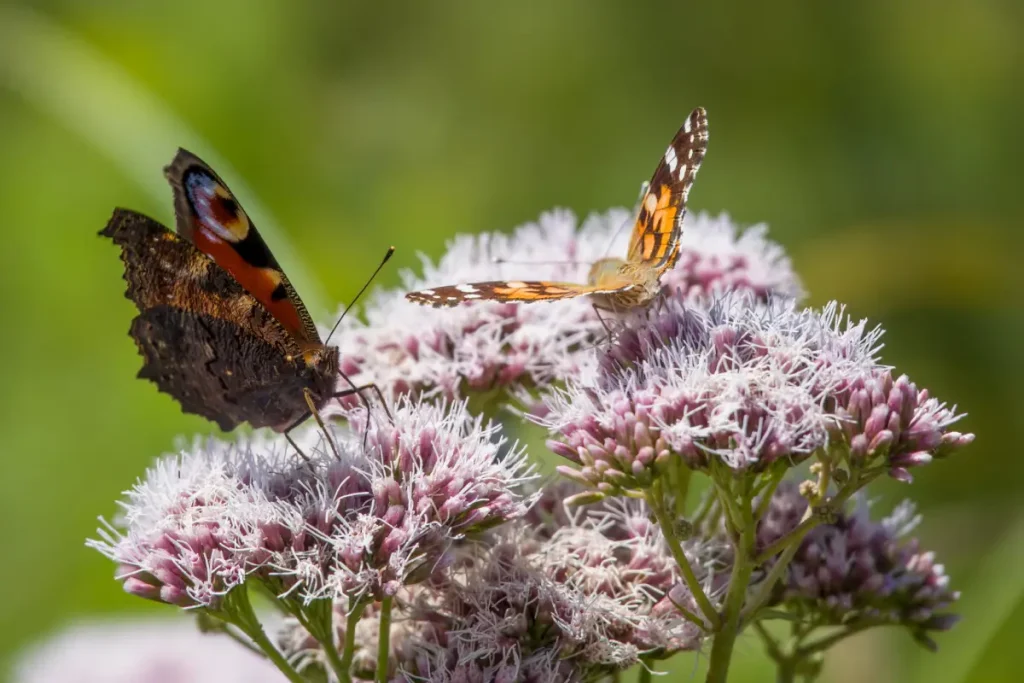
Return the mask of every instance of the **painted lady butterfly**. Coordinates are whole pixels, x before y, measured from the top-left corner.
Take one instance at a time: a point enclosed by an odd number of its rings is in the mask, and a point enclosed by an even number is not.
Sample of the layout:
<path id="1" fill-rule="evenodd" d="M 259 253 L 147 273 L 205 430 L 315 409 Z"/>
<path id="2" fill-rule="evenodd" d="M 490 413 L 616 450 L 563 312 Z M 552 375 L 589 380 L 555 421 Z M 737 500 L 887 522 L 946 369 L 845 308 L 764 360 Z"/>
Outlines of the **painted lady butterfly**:
<path id="1" fill-rule="evenodd" d="M 507 302 L 550 301 L 586 295 L 594 296 L 596 306 L 609 310 L 624 310 L 646 305 L 659 294 L 661 276 L 675 264 L 680 252 L 679 245 L 688 194 L 705 154 L 708 138 L 708 124 L 704 108 L 697 108 L 691 113 L 673 139 L 655 172 L 645 193 L 632 231 L 627 258 L 603 258 L 594 263 L 589 271 L 588 284 L 542 281 L 494 281 L 438 287 L 407 293 L 405 298 L 418 303 L 438 307 L 453 306 L 465 301 L 480 300 Z"/>

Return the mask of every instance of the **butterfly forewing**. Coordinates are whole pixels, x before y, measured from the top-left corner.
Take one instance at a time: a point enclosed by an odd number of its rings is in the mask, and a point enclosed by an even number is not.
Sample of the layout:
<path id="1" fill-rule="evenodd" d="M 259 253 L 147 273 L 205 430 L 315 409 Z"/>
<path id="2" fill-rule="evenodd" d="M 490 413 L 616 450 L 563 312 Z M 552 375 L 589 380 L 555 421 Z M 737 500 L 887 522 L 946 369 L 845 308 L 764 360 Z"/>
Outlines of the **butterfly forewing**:
<path id="1" fill-rule="evenodd" d="M 708 127 L 706 114 L 703 108 L 697 108 L 688 117 L 671 142 L 654 173 L 641 201 L 639 213 L 631 237 L 628 255 L 629 262 L 648 264 L 662 272 L 670 267 L 677 257 L 688 195 L 705 154 L 708 140 Z"/>
<path id="2" fill-rule="evenodd" d="M 224 182 L 205 162 L 186 150 L 180 148 L 173 161 L 164 171 L 173 189 L 178 233 L 193 243 L 198 249 L 212 258 L 299 340 L 319 345 L 319 335 L 304 305 L 245 211 Z"/>
<path id="3" fill-rule="evenodd" d="M 607 288 L 572 283 L 539 281 L 492 281 L 469 284 L 463 284 L 439 287 L 407 293 L 406 298 L 417 303 L 441 307 L 453 306 L 468 301 L 530 302 L 534 301 L 555 300 L 596 293 Z"/>

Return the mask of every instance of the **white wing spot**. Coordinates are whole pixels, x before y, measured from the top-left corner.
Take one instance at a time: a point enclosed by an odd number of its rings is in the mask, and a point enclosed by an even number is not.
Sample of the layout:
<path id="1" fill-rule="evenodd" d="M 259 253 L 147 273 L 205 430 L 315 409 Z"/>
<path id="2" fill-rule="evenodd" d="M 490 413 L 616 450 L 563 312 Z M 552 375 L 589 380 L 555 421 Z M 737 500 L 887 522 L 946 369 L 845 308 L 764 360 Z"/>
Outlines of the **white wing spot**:
<path id="1" fill-rule="evenodd" d="M 528 287 L 527 283 L 520 281 L 509 281 L 505 283 L 507 287 L 514 289 L 522 289 Z"/>
<path id="2" fill-rule="evenodd" d="M 448 301 L 459 301 L 460 299 L 460 297 L 450 296 L 445 298 Z"/>
<path id="3" fill-rule="evenodd" d="M 658 202 L 657 198 L 654 194 L 650 193 L 645 197 L 644 203 L 644 207 L 648 213 L 652 214 L 656 211 Z"/>
<path id="4" fill-rule="evenodd" d="M 477 293 L 468 293 L 463 297 L 467 300 L 473 300 L 480 299 L 481 295 Z"/>
<path id="5" fill-rule="evenodd" d="M 436 293 L 435 292 L 434 290 L 430 289 L 424 289 L 419 292 L 420 295 L 422 295 L 430 297 L 434 297 Z"/>
<path id="6" fill-rule="evenodd" d="M 689 116 L 685 121 L 683 127 L 684 132 L 689 133 L 691 132 L 692 128 L 691 118 L 690 120 Z"/>
<path id="7" fill-rule="evenodd" d="M 675 172 L 678 163 L 678 159 L 677 154 L 674 148 L 671 146 L 666 150 L 665 157 L 665 161 L 669 167 L 670 171 Z"/>
<path id="8" fill-rule="evenodd" d="M 460 284 L 455 287 L 455 289 L 461 292 L 466 294 L 473 293 L 477 292 L 477 288 L 473 285 L 469 284 Z"/>

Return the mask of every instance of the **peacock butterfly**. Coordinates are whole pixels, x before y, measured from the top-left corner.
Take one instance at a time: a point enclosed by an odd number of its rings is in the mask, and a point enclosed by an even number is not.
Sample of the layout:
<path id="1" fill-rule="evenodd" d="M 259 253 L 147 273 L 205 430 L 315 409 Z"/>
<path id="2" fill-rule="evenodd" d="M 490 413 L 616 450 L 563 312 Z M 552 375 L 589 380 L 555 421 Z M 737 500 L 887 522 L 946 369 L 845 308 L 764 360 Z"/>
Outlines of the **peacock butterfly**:
<path id="1" fill-rule="evenodd" d="M 164 172 L 173 190 L 177 232 L 140 213 L 118 207 L 101 234 L 120 246 L 128 297 L 140 309 L 129 330 L 145 362 L 137 376 L 148 379 L 180 403 L 184 412 L 197 414 L 217 423 L 222 430 L 230 431 L 243 422 L 286 432 L 309 416 L 311 409 L 320 410 L 329 399 L 354 394 L 373 385 L 335 391 L 338 378 L 349 379 L 338 371 L 339 349 L 323 343 L 307 310 L 243 208 L 219 176 L 198 157 L 182 148 Z"/>

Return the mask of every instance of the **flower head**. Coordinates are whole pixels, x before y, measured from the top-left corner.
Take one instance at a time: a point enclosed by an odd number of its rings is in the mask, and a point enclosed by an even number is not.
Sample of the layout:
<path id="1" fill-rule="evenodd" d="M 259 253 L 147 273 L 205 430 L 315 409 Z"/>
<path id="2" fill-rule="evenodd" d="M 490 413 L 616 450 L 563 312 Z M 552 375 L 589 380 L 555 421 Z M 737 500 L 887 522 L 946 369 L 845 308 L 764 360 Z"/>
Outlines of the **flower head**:
<path id="1" fill-rule="evenodd" d="M 857 431 L 871 428 L 875 439 L 885 424 L 906 437 L 906 444 L 894 450 L 892 440 L 884 442 L 894 468 L 925 461 L 920 451 L 945 452 L 970 441 L 971 437 L 944 431 L 957 416 L 904 382 L 884 384 L 870 391 L 889 372 L 876 361 L 881 331 L 843 318 L 841 309 L 832 303 L 820 311 L 798 308 L 792 300 L 774 300 L 762 305 L 749 295 L 734 294 L 717 298 L 705 309 L 670 300 L 646 317 L 632 321 L 599 360 L 598 366 L 589 376 L 550 393 L 545 416 L 537 419 L 562 437 L 549 443 L 554 451 L 579 465 L 559 470 L 579 483 L 606 494 L 648 486 L 661 468 L 678 458 L 688 467 L 702 469 L 717 461 L 736 471 L 759 472 L 776 462 L 798 463 L 836 439 L 849 438 L 851 451 L 857 453 Z M 871 410 L 891 410 L 872 422 L 863 421 Z M 870 409 L 872 396 L 882 407 Z"/>
<path id="2" fill-rule="evenodd" d="M 585 282 L 591 264 L 611 254 L 626 254 L 632 213 L 617 209 L 587 218 L 580 226 L 572 213 L 561 209 L 543 214 L 537 222 L 519 227 L 511 237 L 496 233 L 457 237 L 435 268 L 425 259 L 422 279 L 403 273 L 404 289 L 378 293 L 366 310 L 367 324 L 349 318 L 340 334 L 341 369 L 357 383 L 374 381 L 390 395 L 409 393 L 452 397 L 494 389 L 532 389 L 573 376 L 586 364 L 594 343 L 605 336 L 605 329 L 586 297 L 528 305 L 479 301 L 440 311 L 406 301 L 403 292 L 442 284 L 515 279 Z M 797 296 L 803 291 L 780 247 L 765 239 L 762 225 L 741 234 L 726 216 L 714 218 L 702 215 L 687 218 L 679 262 L 663 279 L 663 290 L 690 301 L 721 291 L 748 291 L 759 300 L 774 295 Z M 517 264 L 495 263 L 497 257 Z"/>
<path id="3" fill-rule="evenodd" d="M 850 444 L 852 457 L 860 462 L 869 462 L 878 457 L 886 458 L 891 476 L 902 481 L 911 481 L 910 468 L 929 463 L 936 457 L 942 457 L 972 442 L 975 436 L 947 429 L 962 417 L 951 408 L 931 397 L 927 389 L 920 390 L 905 374 L 894 379 L 890 370 L 880 367 L 872 372 L 842 383 L 830 396 L 830 405 L 839 419 L 832 429 Z"/>
<path id="4" fill-rule="evenodd" d="M 226 444 L 212 441 L 159 461 L 127 496 L 120 519 L 89 544 L 119 563 L 118 577 L 129 592 L 178 605 L 218 608 L 229 591 L 255 576 L 281 594 L 293 594 L 305 601 L 351 595 L 392 595 L 402 585 L 418 582 L 446 569 L 448 552 L 454 540 L 524 515 L 530 503 L 519 487 L 531 477 L 520 448 L 498 457 L 501 442 L 493 439 L 496 428 L 470 417 L 464 404 L 449 406 L 403 401 L 394 410 L 394 424 L 371 424 L 365 434 L 333 429 L 341 458 L 321 444 L 310 461 L 286 455 L 282 440 Z"/>
<path id="5" fill-rule="evenodd" d="M 591 680 L 595 675 L 624 669 L 637 663 L 641 655 L 657 658 L 700 647 L 700 629 L 680 616 L 669 595 L 679 584 L 679 576 L 659 534 L 636 506 L 612 507 L 562 526 L 549 537 L 520 523 L 503 529 L 486 553 L 472 562 L 465 574 L 441 593 L 442 601 L 424 612 L 443 616 L 444 626 L 431 631 L 432 641 L 423 648 L 433 650 L 433 657 L 405 664 L 411 679 L 428 671 L 446 673 L 438 680 L 487 680 L 536 681 L 540 671 L 549 676 L 557 672 L 559 680 Z"/>
<path id="6" fill-rule="evenodd" d="M 892 515 L 878 522 L 870 520 L 868 506 L 861 497 L 854 510 L 842 513 L 833 523 L 817 527 L 803 540 L 787 571 L 786 580 L 776 600 L 797 614 L 813 615 L 821 625 L 865 624 L 870 625 L 897 624 L 909 628 L 918 640 L 930 647 L 935 647 L 927 632 L 948 630 L 959 618 L 947 611 L 959 597 L 959 593 L 951 589 L 943 565 L 936 563 L 935 553 L 922 550 L 918 541 L 907 536 L 920 520 L 909 501 L 898 506 Z M 783 485 L 773 496 L 765 521 L 758 530 L 758 545 L 763 548 L 795 527 L 807 506 L 796 485 Z"/>

